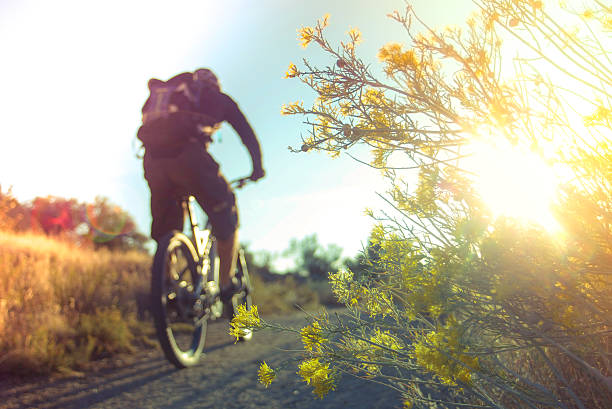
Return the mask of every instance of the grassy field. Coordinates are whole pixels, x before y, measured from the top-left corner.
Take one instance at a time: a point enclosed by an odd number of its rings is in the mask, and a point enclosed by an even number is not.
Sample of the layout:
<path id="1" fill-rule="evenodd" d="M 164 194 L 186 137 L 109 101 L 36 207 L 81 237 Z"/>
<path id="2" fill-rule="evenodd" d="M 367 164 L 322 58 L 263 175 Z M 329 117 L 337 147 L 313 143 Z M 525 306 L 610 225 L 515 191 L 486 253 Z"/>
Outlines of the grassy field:
<path id="1" fill-rule="evenodd" d="M 91 361 L 121 353 L 130 353 L 156 344 L 151 319 L 148 313 L 151 257 L 143 252 L 115 252 L 82 248 L 68 242 L 33 233 L 0 232 L 0 373 L 29 375 L 84 370 Z M 319 305 L 319 295 L 306 285 L 298 283 L 289 277 L 272 283 L 265 283 L 253 276 L 255 288 L 254 300 L 264 315 L 294 310 L 296 303 L 309 310 Z"/>
<path id="2" fill-rule="evenodd" d="M 147 330 L 138 320 L 146 315 L 149 287 L 148 279 L 151 257 L 141 252 L 122 252 L 96 251 L 81 248 L 69 243 L 30 233 L 21 234 L 0 232 L 0 349 L 0 372 L 31 374 L 82 368 L 89 361 L 121 352 L 130 352 L 143 339 L 142 332 Z"/>

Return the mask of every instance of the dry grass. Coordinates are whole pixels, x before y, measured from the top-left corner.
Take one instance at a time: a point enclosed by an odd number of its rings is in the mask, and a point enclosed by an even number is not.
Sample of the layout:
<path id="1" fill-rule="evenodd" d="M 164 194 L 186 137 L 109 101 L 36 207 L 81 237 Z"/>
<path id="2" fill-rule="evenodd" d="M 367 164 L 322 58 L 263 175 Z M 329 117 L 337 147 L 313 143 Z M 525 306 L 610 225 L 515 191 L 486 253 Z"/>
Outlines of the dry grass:
<path id="1" fill-rule="evenodd" d="M 0 231 L 0 373 L 30 375 L 86 369 L 91 361 L 116 354 L 137 351 L 142 345 L 151 343 L 152 323 L 148 314 L 151 256 L 138 252 L 115 252 L 82 248 L 72 243 L 34 233 L 19 233 Z M 264 314 L 282 313 L 295 310 L 295 304 L 306 310 L 319 307 L 319 295 L 306 285 L 288 277 L 273 283 L 264 283 L 254 276 L 255 293 L 254 300 Z"/>
<path id="2" fill-rule="evenodd" d="M 295 311 L 299 308 L 307 310 L 317 309 L 320 305 L 319 295 L 305 283 L 300 283 L 292 277 L 279 278 L 277 281 L 269 282 L 264 282 L 255 275 L 252 279 L 254 287 L 253 300 L 262 314 L 274 314 Z"/>
<path id="3" fill-rule="evenodd" d="M 120 352 L 130 352 L 134 347 L 135 333 L 143 332 L 137 318 L 142 318 L 147 307 L 149 287 L 150 256 L 142 253 L 131 252 L 124 253 L 83 249 L 72 244 L 31 233 L 20 234 L 0 231 L 0 348 L 0 372 L 23 373 L 46 373 L 69 368 L 79 368 L 91 360 Z"/>

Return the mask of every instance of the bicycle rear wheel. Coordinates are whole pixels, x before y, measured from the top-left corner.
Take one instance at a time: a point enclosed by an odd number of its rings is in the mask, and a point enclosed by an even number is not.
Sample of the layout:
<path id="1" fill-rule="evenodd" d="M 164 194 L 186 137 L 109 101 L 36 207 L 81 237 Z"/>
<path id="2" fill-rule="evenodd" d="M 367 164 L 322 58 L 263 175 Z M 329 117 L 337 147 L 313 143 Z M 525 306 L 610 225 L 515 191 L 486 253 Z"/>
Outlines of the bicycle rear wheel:
<path id="1" fill-rule="evenodd" d="M 200 297 L 202 280 L 197 267 L 197 254 L 192 243 L 188 237 L 178 231 L 174 231 L 165 236 L 159 243 L 153 262 L 151 290 L 152 296 L 152 310 L 158 338 L 161 346 L 167 359 L 178 368 L 183 368 L 197 364 L 205 343 L 207 324 L 203 306 Z"/>
<path id="2" fill-rule="evenodd" d="M 232 298 L 232 302 L 231 304 L 232 310 L 230 315 L 233 317 L 239 305 L 245 305 L 247 310 L 251 309 L 253 304 L 252 301 L 252 296 L 253 288 L 248 271 L 244 251 L 239 248 L 235 275 L 242 283 L 242 291 L 236 294 Z M 245 342 L 251 340 L 253 335 L 253 330 L 248 330 L 247 334 L 238 338 L 238 341 Z"/>

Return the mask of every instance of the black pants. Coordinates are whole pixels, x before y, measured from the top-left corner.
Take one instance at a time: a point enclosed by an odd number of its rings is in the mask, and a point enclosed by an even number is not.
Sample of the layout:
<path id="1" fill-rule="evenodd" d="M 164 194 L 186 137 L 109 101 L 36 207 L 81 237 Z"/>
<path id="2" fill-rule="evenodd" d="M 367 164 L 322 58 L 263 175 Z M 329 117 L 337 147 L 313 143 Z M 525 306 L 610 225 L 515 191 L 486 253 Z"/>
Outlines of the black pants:
<path id="1" fill-rule="evenodd" d="M 174 229 L 183 230 L 183 212 L 177 199 L 183 195 L 193 195 L 208 216 L 213 228 L 213 234 L 219 239 L 223 240 L 229 238 L 236 230 L 238 226 L 238 214 L 235 201 L 235 197 L 225 178 L 220 173 L 219 166 L 202 144 L 190 143 L 180 153 L 172 157 L 155 157 L 149 154 L 145 153 L 143 164 L 146 179 L 149 185 L 151 196 L 151 213 L 152 217 L 151 236 L 158 242 L 166 234 Z"/>

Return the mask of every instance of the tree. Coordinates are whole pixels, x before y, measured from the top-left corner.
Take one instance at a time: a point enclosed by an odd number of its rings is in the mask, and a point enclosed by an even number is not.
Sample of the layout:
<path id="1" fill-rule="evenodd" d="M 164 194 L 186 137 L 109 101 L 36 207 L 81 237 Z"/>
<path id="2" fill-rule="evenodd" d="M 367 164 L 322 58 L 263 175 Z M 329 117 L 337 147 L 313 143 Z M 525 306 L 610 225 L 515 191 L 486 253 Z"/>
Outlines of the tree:
<path id="1" fill-rule="evenodd" d="M 80 203 L 75 199 L 68 199 L 52 196 L 45 197 L 36 197 L 32 202 L 30 206 L 30 228 L 35 231 L 41 231 L 48 235 L 57 235 L 71 236 L 75 241 L 78 236 L 77 230 L 85 225 L 84 210 L 84 205 Z"/>
<path id="2" fill-rule="evenodd" d="M 36 197 L 30 202 L 21 203 L 13 197 L 10 190 L 5 193 L 0 192 L 0 229 L 4 230 L 25 231 L 31 230 L 54 236 L 60 236 L 65 239 L 84 245 L 115 250 L 135 250 L 146 251 L 145 246 L 149 239 L 137 230 L 134 220 L 126 211 L 111 203 L 109 199 L 104 197 L 96 197 L 93 203 L 82 203 L 73 198 L 69 199 L 54 196 Z"/>
<path id="3" fill-rule="evenodd" d="M 18 230 L 20 225 L 25 217 L 26 213 L 19 201 L 12 195 L 12 190 L 10 187 L 6 192 L 2 192 L 2 189 L 0 185 L 0 230 L 8 231 Z"/>
<path id="4" fill-rule="evenodd" d="M 311 133 L 295 151 L 320 150 L 336 155 L 359 144 L 369 146 L 373 154 L 372 164 L 389 178 L 388 202 L 390 209 L 375 216 L 380 222 L 372 233 L 372 242 L 380 247 L 379 267 L 385 278 L 358 283 L 349 269 L 329 276 L 336 295 L 350 309 L 351 323 L 336 326 L 324 314 L 301 331 L 305 349 L 299 372 L 321 398 L 334 387 L 339 374 L 355 374 L 384 383 L 404 394 L 406 407 L 421 406 L 508 408 L 605 408 L 612 400 L 612 370 L 610 365 L 612 260 L 612 150 L 610 146 L 612 123 L 612 69 L 611 56 L 612 8 L 597 0 L 579 10 L 535 0 L 474 0 L 478 9 L 463 28 L 431 29 L 408 6 L 405 13 L 394 12 L 390 17 L 406 29 L 408 48 L 392 41 L 380 49 L 381 70 L 362 61 L 356 52 L 362 34 L 353 28 L 337 49 L 323 35 L 329 16 L 299 31 L 303 47 L 315 43 L 327 54 L 332 64 L 321 69 L 305 61 L 302 69 L 291 63 L 286 77 L 299 79 L 316 93 L 317 99 L 311 108 L 296 102 L 283 107 L 284 114 L 304 115 Z M 531 150 L 567 175 L 556 203 L 556 214 L 566 233 L 560 237 L 516 219 L 494 217 L 480 197 L 465 161 L 470 142 L 477 139 L 494 145 L 508 140 L 513 146 Z M 414 189 L 402 179 L 405 168 L 418 172 L 418 185 Z M 273 378 L 273 369 L 261 366 L 260 377 L 267 385 Z M 518 54 L 509 64 L 506 56 Z M 425 29 L 417 34 L 416 23 Z"/>
<path id="5" fill-rule="evenodd" d="M 255 252 L 250 249 L 248 244 L 244 243 L 241 244 L 249 271 L 252 276 L 259 278 L 265 282 L 269 282 L 279 278 L 279 274 L 274 271 L 273 263 L 274 255 L 266 250 L 262 250 Z"/>
<path id="6" fill-rule="evenodd" d="M 325 249 L 318 241 L 317 234 L 312 234 L 300 240 L 295 239 L 291 239 L 289 246 L 285 253 L 294 257 L 296 265 L 296 273 L 305 275 L 315 280 L 326 280 L 330 272 L 337 270 L 342 250 L 339 246 L 331 244 Z"/>
<path id="7" fill-rule="evenodd" d="M 112 204 L 108 198 L 99 196 L 95 198 L 94 203 L 85 205 L 85 213 L 87 222 L 89 227 L 87 235 L 92 241 L 95 248 L 107 248 L 111 250 L 145 250 L 145 245 L 149 239 L 136 229 L 136 225 L 131 215 L 117 205 Z"/>

